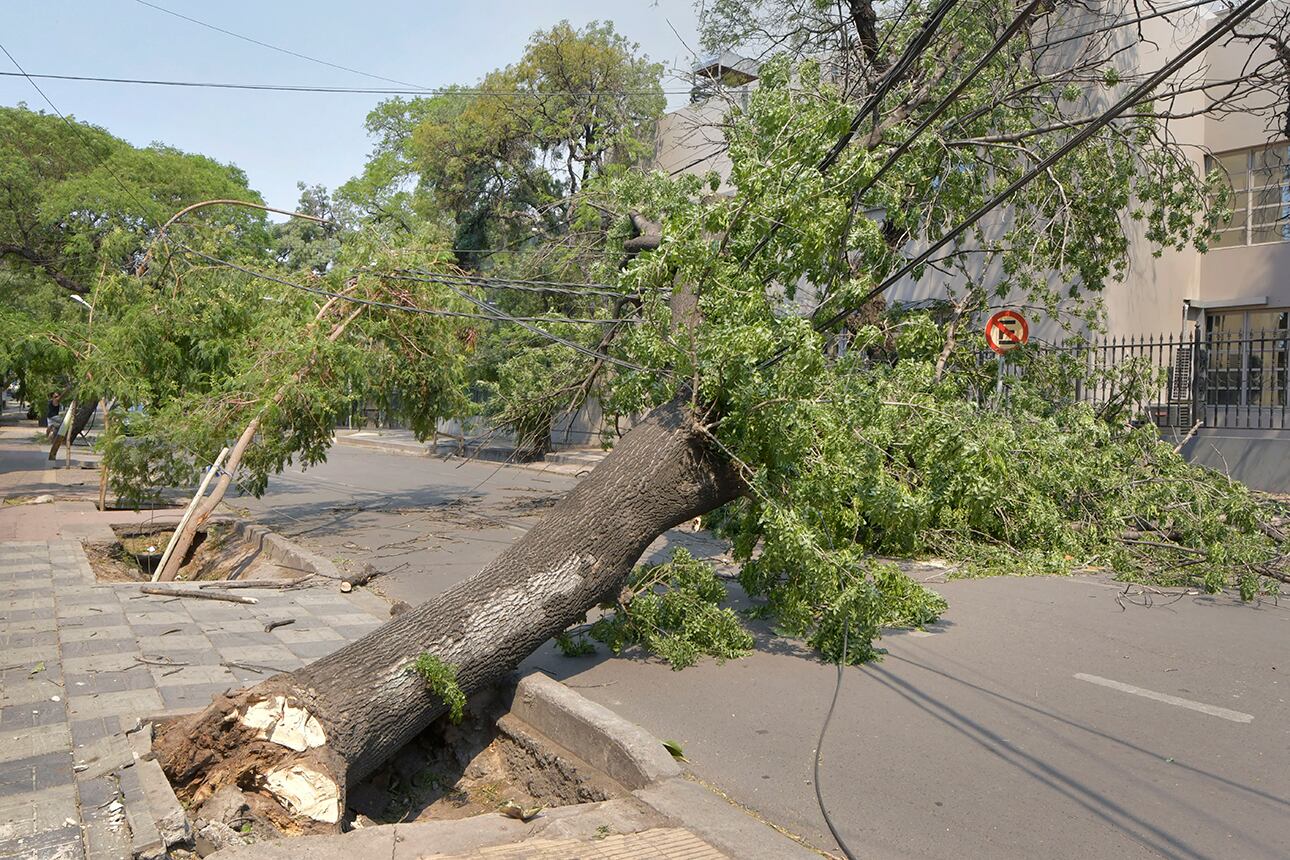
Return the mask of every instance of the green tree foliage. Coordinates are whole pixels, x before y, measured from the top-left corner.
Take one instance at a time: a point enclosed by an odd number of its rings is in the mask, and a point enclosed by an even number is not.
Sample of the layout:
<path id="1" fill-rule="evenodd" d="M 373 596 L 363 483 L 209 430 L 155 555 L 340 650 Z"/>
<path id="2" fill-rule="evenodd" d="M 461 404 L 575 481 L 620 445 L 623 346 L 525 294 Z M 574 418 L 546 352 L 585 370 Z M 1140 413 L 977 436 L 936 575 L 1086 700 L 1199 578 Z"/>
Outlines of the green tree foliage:
<path id="1" fill-rule="evenodd" d="M 1008 573 L 1109 566 L 1124 576 L 1254 592 L 1252 581 L 1280 555 L 1264 531 L 1269 515 L 1242 489 L 1186 464 L 1147 429 L 1132 429 L 1129 398 L 1098 411 L 1070 402 L 1073 363 L 1040 360 L 1006 403 L 991 403 L 992 369 L 977 362 L 982 343 L 958 324 L 992 297 L 1013 296 L 1053 308 L 1079 298 L 1094 320 L 1098 291 L 1124 273 L 1128 258 L 1125 223 L 1140 221 L 1156 245 L 1205 247 L 1216 216 L 1205 207 L 1208 186 L 1173 145 L 1165 118 L 1146 102 L 1025 187 L 1002 212 L 951 244 L 937 265 L 912 274 L 936 277 L 955 314 L 952 327 L 927 314 L 887 318 L 865 326 L 845 316 L 899 264 L 909 245 L 937 240 L 1069 137 L 1071 112 L 1113 102 L 1125 89 L 1117 75 L 1041 72 L 1022 42 L 999 54 L 903 156 L 878 175 L 891 152 L 972 65 L 945 57 L 980 57 L 1017 10 L 1011 3 L 955 8 L 936 41 L 892 92 L 885 110 L 847 136 L 856 109 L 853 88 L 812 61 L 768 61 L 749 103 L 726 117 L 732 197 L 709 197 L 700 178 L 639 174 L 607 175 L 583 189 L 618 218 L 592 278 L 620 286 L 632 320 L 607 348 L 629 366 L 602 367 L 608 409 L 627 416 L 683 396 L 714 446 L 741 469 L 750 492 L 724 513 L 745 588 L 780 625 L 835 658 L 865 659 L 883 625 L 927 623 L 944 608 L 939 598 L 895 569 L 874 565 L 875 555 L 945 555 L 974 569 Z M 662 222 L 662 243 L 620 271 L 631 210 Z M 894 56 L 921 24 L 921 3 L 884 27 Z M 697 313 L 675 314 L 677 295 L 697 298 Z M 547 389 L 510 392 L 513 401 L 540 397 Z M 844 322 L 829 329 L 816 324 L 840 312 Z M 796 296 L 800 284 L 812 284 L 815 295 Z M 863 214 L 885 209 L 885 222 Z"/>
<path id="2" fill-rule="evenodd" d="M 85 308 L 68 300 L 75 293 L 93 303 L 99 278 L 134 270 L 159 225 L 181 208 L 204 199 L 224 198 L 259 202 L 259 196 L 247 188 L 245 175 L 235 167 L 159 145 L 138 149 L 97 127 L 21 108 L 0 108 L 0 184 L 6 191 L 0 202 L 0 310 L 0 367 L 23 382 L 25 396 L 42 405 L 47 391 L 87 380 L 73 369 L 87 350 L 88 320 Z M 209 213 L 208 221 L 221 254 L 264 246 L 267 235 L 261 213 L 227 207 Z M 100 330 L 112 322 L 99 316 Z"/>
<path id="3" fill-rule="evenodd" d="M 488 74 L 475 89 L 410 100 L 395 99 L 382 104 L 368 116 L 368 129 L 378 140 L 365 174 L 342 190 L 372 209 L 407 203 L 406 188 L 410 182 L 453 220 L 462 264 L 477 267 L 485 257 L 476 251 L 567 228 L 573 213 L 564 204 L 586 181 L 604 172 L 610 164 L 637 164 L 652 152 L 654 123 L 666 105 L 660 84 L 662 69 L 638 54 L 638 46 L 616 33 L 610 23 L 593 23 L 579 30 L 564 22 L 534 35 L 518 63 Z"/>

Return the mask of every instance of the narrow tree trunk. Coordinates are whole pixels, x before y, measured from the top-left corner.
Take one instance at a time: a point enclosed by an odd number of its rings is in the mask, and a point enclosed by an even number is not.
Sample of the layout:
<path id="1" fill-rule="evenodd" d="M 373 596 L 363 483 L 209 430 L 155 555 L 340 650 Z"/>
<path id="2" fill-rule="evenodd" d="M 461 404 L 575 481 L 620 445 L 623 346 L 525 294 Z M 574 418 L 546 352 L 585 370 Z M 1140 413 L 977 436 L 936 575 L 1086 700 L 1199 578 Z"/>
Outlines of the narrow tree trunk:
<path id="1" fill-rule="evenodd" d="M 158 581 L 174 581 L 198 532 L 222 500 L 240 463 L 242 457 L 257 433 L 261 422 L 258 417 L 248 424 L 230 452 L 227 460 L 222 467 L 223 473 L 206 499 L 198 502 L 192 516 L 183 522 L 175 538 L 174 549 L 158 574 Z"/>
<path id="2" fill-rule="evenodd" d="M 198 532 L 223 500 L 243 457 L 259 430 L 264 414 L 263 410 L 245 428 L 232 448 L 221 475 L 207 498 L 199 503 L 193 514 L 180 530 L 175 540 L 174 551 L 159 574 L 158 581 L 174 581 Z M 299 383 L 313 364 L 313 357 L 293 376 L 291 381 L 278 390 L 272 400 L 272 405 L 278 405 L 284 400 L 291 387 Z M 361 305 L 336 324 L 327 337 L 332 343 L 339 338 L 350 324 L 362 313 L 365 307 Z M 310 325 L 310 330 L 321 320 L 337 300 L 332 297 L 320 310 Z"/>
<path id="3" fill-rule="evenodd" d="M 616 595 L 647 546 L 664 531 L 722 505 L 743 491 L 737 472 L 714 453 L 686 407 L 677 401 L 657 409 L 623 438 L 602 463 L 520 540 L 478 574 L 389 622 L 356 642 L 296 672 L 279 675 L 230 697 L 219 697 L 202 713 L 164 727 L 153 747 L 180 795 L 196 804 L 224 784 L 252 785 L 279 800 L 292 814 L 334 824 L 344 812 L 346 787 L 368 774 L 445 711 L 445 705 L 409 667 L 420 653 L 428 653 L 457 668 L 459 686 L 468 693 L 490 686 L 540 646 L 604 600 Z"/>

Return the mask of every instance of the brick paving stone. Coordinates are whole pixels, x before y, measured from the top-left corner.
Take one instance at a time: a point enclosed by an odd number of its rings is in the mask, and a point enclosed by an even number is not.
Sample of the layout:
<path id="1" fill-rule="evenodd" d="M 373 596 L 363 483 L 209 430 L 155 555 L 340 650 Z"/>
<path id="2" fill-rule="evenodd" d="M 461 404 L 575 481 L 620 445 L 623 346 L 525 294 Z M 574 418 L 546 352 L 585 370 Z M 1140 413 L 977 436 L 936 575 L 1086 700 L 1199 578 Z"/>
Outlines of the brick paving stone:
<path id="1" fill-rule="evenodd" d="M 0 858 L 23 858 L 29 860 L 77 860 L 84 857 L 84 852 L 79 824 L 64 824 L 49 830 L 43 830 L 24 837 L 16 837 L 6 840 L 0 838 Z"/>
<path id="2" fill-rule="evenodd" d="M 75 750 L 79 750 L 103 738 L 111 735 L 119 731 L 119 719 L 115 716 L 108 718 L 98 716 L 84 718 L 73 718 L 69 723 L 70 732 Z"/>
<path id="3" fill-rule="evenodd" d="M 176 633 L 168 636 L 138 636 L 138 644 L 140 651 L 146 654 L 166 654 L 171 651 L 184 650 L 200 651 L 210 649 L 213 645 L 208 638 L 199 634 Z"/>
<path id="4" fill-rule="evenodd" d="M 288 646 L 299 643 L 346 643 L 345 638 L 328 627 L 323 626 L 310 629 L 296 629 L 292 627 L 285 627 L 275 630 L 272 634 Z"/>
<path id="5" fill-rule="evenodd" d="M 73 782 L 72 759 L 70 750 L 55 750 L 44 753 L 10 761 L 0 761 L 0 797 L 12 796 L 42 791 Z"/>
<path id="6" fill-rule="evenodd" d="M 72 750 L 72 742 L 68 724 L 61 722 L 41 726 L 0 732 L 0 761 L 22 759 L 58 751 L 66 752 Z"/>
<path id="7" fill-rule="evenodd" d="M 148 671 L 148 667 L 142 664 L 136 664 L 129 669 L 114 671 L 101 671 L 90 674 L 68 674 L 66 683 L 68 692 L 74 697 L 88 695 L 147 689 L 154 686 L 152 677 Z"/>
<path id="8" fill-rule="evenodd" d="M 13 647 L 6 650 L 2 658 L 6 666 L 29 665 L 33 667 L 39 662 L 57 662 L 59 656 L 57 645 L 33 645 L 31 646 Z"/>
<path id="9" fill-rule="evenodd" d="M 33 675 L 29 674 L 22 680 L 7 684 L 0 691 L 0 706 L 16 706 L 49 700 L 54 696 L 62 696 L 64 692 L 62 685 L 47 677 L 46 671 Z"/>
<path id="10" fill-rule="evenodd" d="M 8 630 L 0 633 L 0 654 L 5 654 L 11 649 L 23 647 L 56 646 L 58 642 L 58 633 L 53 629 L 34 631 L 18 631 Z"/>
<path id="11" fill-rule="evenodd" d="M 164 696 L 165 688 L 198 684 L 207 684 L 238 685 L 238 680 L 227 668 L 219 665 L 195 665 L 168 669 L 158 667 L 150 667 L 151 679 L 156 687 L 162 690 Z"/>
<path id="12" fill-rule="evenodd" d="M 124 651 L 136 651 L 137 647 L 133 639 L 116 639 L 96 637 L 81 641 L 64 641 L 62 645 L 62 653 L 64 658 L 74 658 L 97 657 L 109 655 L 119 655 Z"/>
<path id="13" fill-rule="evenodd" d="M 167 710 L 175 710 L 182 709 L 196 711 L 208 705 L 216 695 L 221 694 L 232 687 L 240 686 L 234 680 L 228 683 L 214 684 L 199 684 L 160 688 L 161 697 Z"/>
<path id="14" fill-rule="evenodd" d="M 137 661 L 138 652 L 131 642 L 132 647 L 113 654 L 93 655 L 82 657 L 70 657 L 64 656 L 62 663 L 64 672 L 68 674 L 92 673 L 106 671 L 122 671 L 139 665 Z"/>
<path id="15" fill-rule="evenodd" d="M 338 626 L 331 628 L 347 642 L 351 642 L 361 638 L 380 626 L 379 622 L 370 624 L 353 624 L 342 626 Z"/>
<path id="16" fill-rule="evenodd" d="M 273 647 L 249 646 L 240 646 L 220 649 L 220 653 L 227 660 L 241 663 L 272 667 L 278 670 L 291 670 L 302 665 L 301 660 L 284 646 Z"/>
<path id="17" fill-rule="evenodd" d="M 124 613 L 117 607 L 113 606 L 106 611 L 93 613 L 82 616 L 78 616 L 73 619 L 66 619 L 59 625 L 59 629 L 95 628 L 100 627 L 123 626 L 128 625 L 128 620 Z"/>
<path id="18" fill-rule="evenodd" d="M 339 641 L 288 643 L 287 649 L 307 662 L 312 661 L 332 653 L 347 643 Z"/>
<path id="19" fill-rule="evenodd" d="M 164 657 L 176 664 L 184 663 L 193 666 L 210 666 L 217 665 L 224 659 L 216 648 L 207 648 L 198 651 L 184 650 L 167 650 Z M 165 667 L 148 667 L 154 669 L 161 669 Z"/>
<path id="20" fill-rule="evenodd" d="M 0 707 L 0 731 L 7 731 L 17 729 L 44 726 L 66 721 L 66 706 L 61 702 L 46 701 L 10 706 Z"/>
<path id="21" fill-rule="evenodd" d="M 271 615 L 263 617 L 236 619 L 221 621 L 208 621 L 197 622 L 198 628 L 210 638 L 214 634 L 262 633 L 264 626 L 267 621 L 277 617 L 290 617 L 285 613 L 280 616 Z"/>
<path id="22" fill-rule="evenodd" d="M 281 641 L 272 633 L 263 632 L 263 625 L 260 625 L 258 630 L 253 632 L 210 632 L 206 637 L 215 648 L 221 650 L 231 647 L 250 646 L 255 645 L 269 647 L 281 646 Z"/>
<path id="23" fill-rule="evenodd" d="M 11 622 L 6 621 L 0 622 L 8 633 L 53 631 L 57 629 L 57 619 L 51 617 Z"/>
<path id="24" fill-rule="evenodd" d="M 94 639 L 103 641 L 112 640 L 125 640 L 133 644 L 136 635 L 132 628 L 123 624 L 119 626 L 64 625 L 59 628 L 58 634 L 59 638 L 64 644 L 75 642 L 82 642 Z"/>
<path id="25" fill-rule="evenodd" d="M 162 709 L 161 697 L 154 688 L 139 690 L 131 690 L 86 696 L 73 695 L 69 697 L 68 708 L 71 716 L 75 719 L 79 719 L 97 716 L 102 717 L 125 715 L 145 716 Z"/>

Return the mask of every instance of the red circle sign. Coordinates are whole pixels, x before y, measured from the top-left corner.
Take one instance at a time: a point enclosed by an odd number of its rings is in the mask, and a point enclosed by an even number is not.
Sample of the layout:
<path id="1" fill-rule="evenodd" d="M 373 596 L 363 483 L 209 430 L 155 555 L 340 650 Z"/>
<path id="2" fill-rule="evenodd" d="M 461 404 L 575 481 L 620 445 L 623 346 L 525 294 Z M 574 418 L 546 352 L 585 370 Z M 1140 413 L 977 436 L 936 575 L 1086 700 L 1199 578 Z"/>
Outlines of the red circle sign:
<path id="1" fill-rule="evenodd" d="M 986 342 L 990 349 L 999 354 L 1006 353 L 1028 342 L 1028 324 L 1021 314 L 1013 310 L 1004 310 L 995 313 L 989 319 L 985 328 Z"/>

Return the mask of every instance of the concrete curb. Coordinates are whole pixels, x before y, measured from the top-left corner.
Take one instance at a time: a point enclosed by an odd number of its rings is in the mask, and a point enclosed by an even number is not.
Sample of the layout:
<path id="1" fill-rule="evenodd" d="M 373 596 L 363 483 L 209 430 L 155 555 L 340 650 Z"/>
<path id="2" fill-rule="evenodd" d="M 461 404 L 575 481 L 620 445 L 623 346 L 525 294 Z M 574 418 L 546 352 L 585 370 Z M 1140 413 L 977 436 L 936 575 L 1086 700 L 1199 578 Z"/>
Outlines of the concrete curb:
<path id="1" fill-rule="evenodd" d="M 645 730 L 542 673 L 536 671 L 518 680 L 508 714 L 633 791 L 625 798 L 551 808 L 532 822 L 524 823 L 493 813 L 468 818 L 371 827 L 336 835 L 318 835 L 224 849 L 210 856 L 219 860 L 281 860 L 305 856 L 318 860 L 346 860 L 353 857 L 392 857 L 396 860 L 501 851 L 507 857 L 518 856 L 506 848 L 560 836 L 595 844 L 609 833 L 632 833 L 665 826 L 687 831 L 730 857 L 763 860 L 819 860 L 824 854 L 807 848 L 688 777 L 659 741 Z"/>
<path id="2" fill-rule="evenodd" d="M 429 443 L 404 443 L 376 438 L 359 437 L 337 434 L 334 438 L 335 444 L 370 449 L 401 456 L 418 457 L 427 458 L 435 455 L 434 447 Z"/>
<path id="3" fill-rule="evenodd" d="M 681 775 L 682 770 L 658 739 L 604 707 L 587 699 L 561 683 L 540 672 L 534 672 L 520 679 L 510 706 L 510 713 L 541 733 L 551 738 L 628 789 L 640 789 L 657 781 Z"/>
<path id="4" fill-rule="evenodd" d="M 226 521 L 232 524 L 235 533 L 252 543 L 269 560 L 280 563 L 284 567 L 296 569 L 330 579 L 339 580 L 344 578 L 336 566 L 329 560 L 306 549 L 262 525 L 239 518 Z"/>
<path id="5" fill-rule="evenodd" d="M 650 733 L 541 672 L 535 671 L 519 679 L 509 712 L 630 789 L 637 800 L 735 858 L 755 858 L 771 860 L 817 860 L 825 855 L 793 840 L 717 794 L 687 777 L 660 740 Z"/>

